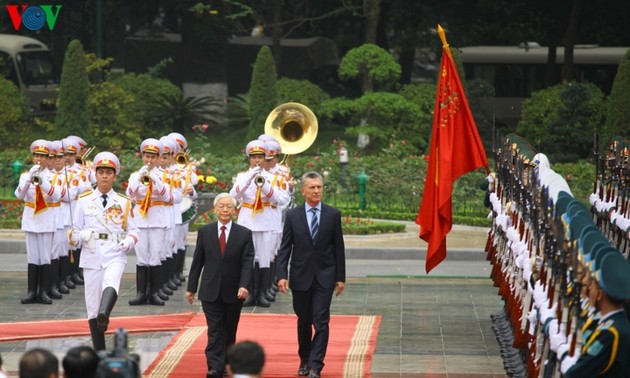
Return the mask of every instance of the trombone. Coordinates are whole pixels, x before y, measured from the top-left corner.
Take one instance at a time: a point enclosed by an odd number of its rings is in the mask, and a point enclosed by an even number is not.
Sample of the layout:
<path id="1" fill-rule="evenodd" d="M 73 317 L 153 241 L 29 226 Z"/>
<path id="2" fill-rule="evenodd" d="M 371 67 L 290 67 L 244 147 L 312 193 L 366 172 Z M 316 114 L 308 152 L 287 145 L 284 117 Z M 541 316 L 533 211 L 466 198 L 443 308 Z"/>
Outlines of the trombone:
<path id="1" fill-rule="evenodd" d="M 177 165 L 181 168 L 186 167 L 189 163 L 189 154 L 190 150 L 187 149 L 186 151 L 182 151 L 175 154 L 174 159 Z"/>
<path id="2" fill-rule="evenodd" d="M 86 165 L 86 160 L 87 158 L 95 148 L 95 146 L 93 146 L 89 148 L 83 155 L 77 156 L 75 160 L 77 164 L 82 165 Z"/>

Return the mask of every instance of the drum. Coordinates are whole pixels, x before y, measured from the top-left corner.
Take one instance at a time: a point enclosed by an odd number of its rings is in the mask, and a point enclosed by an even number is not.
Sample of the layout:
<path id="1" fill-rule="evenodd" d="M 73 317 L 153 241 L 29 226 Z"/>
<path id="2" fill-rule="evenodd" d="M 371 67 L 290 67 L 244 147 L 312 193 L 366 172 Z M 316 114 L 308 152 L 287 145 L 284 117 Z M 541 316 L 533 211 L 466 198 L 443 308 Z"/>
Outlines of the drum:
<path id="1" fill-rule="evenodd" d="M 196 202 L 188 198 L 184 197 L 180 205 L 180 209 L 182 216 L 182 223 L 185 224 L 191 222 L 197 215 L 197 206 Z"/>

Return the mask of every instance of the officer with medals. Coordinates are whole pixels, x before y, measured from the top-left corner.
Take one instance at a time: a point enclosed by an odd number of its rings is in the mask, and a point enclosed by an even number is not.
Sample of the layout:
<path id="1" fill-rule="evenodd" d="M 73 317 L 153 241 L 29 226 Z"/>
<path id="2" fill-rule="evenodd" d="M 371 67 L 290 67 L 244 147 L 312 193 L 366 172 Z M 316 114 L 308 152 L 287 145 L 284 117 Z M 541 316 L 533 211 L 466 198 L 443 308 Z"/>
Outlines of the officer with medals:
<path id="1" fill-rule="evenodd" d="M 238 174 L 230 193 L 241 205 L 238 216 L 238 223 L 252 230 L 255 253 L 255 259 L 253 287 L 243 306 L 257 305 L 263 307 L 270 307 L 270 303 L 266 298 L 266 292 L 271 281 L 270 264 L 276 254 L 277 238 L 276 227 L 273 222 L 277 217 L 275 212 L 270 208 L 272 203 L 279 208 L 289 202 L 289 193 L 285 190 L 276 190 L 273 185 L 275 175 L 266 171 L 263 167 L 267 149 L 265 143 L 259 140 L 253 140 L 247 144 L 245 151 L 249 162 L 249 169 Z"/>
<path id="2" fill-rule="evenodd" d="M 101 152 L 94 157 L 97 185 L 95 190 L 80 197 L 73 215 L 73 228 L 70 237 L 70 245 L 81 245 L 82 257 L 80 264 L 84 271 L 85 299 L 88 321 L 94 350 L 104 350 L 106 346 L 104 335 L 108 327 L 110 315 L 117 299 L 121 281 L 127 261 L 127 253 L 133 249 L 138 240 L 138 230 L 134 221 L 134 213 L 130 199 L 115 192 L 112 187 L 120 171 L 119 159 L 111 152 Z"/>

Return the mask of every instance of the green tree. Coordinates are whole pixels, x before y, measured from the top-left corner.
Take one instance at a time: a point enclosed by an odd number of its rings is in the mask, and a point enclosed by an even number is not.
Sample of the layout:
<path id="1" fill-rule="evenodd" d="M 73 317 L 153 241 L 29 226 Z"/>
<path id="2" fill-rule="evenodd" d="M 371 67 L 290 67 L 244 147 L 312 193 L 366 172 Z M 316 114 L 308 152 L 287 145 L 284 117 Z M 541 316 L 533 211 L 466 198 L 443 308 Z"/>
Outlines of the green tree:
<path id="1" fill-rule="evenodd" d="M 607 110 L 606 121 L 602 131 L 602 138 L 603 144 L 607 143 L 615 136 L 620 136 L 630 140 L 630 112 L 627 110 L 630 109 L 630 51 L 629 49 L 620 62 L 615 78 L 610 96 L 608 97 L 606 106 Z"/>
<path id="2" fill-rule="evenodd" d="M 140 132 L 141 128 L 140 119 L 134 111 L 132 105 L 134 97 L 113 83 L 106 81 L 91 85 L 89 100 L 90 114 L 90 122 L 95 146 L 100 150 L 106 150 L 111 151 L 117 154 L 126 149 L 134 149 L 140 142 L 141 137 Z"/>
<path id="3" fill-rule="evenodd" d="M 168 80 L 159 78 L 147 73 L 138 74 L 134 73 L 126 73 L 121 75 L 113 76 L 111 81 L 133 97 L 131 107 L 141 125 L 140 135 L 156 135 L 165 133 L 170 134 L 172 125 L 162 123 L 149 111 L 153 109 L 152 104 L 159 103 L 161 98 L 166 97 L 176 97 L 180 95 L 181 89 Z"/>
<path id="4" fill-rule="evenodd" d="M 388 52 L 380 47 L 373 44 L 364 44 L 356 48 L 351 49 L 343 58 L 338 70 L 339 77 L 342 79 L 360 79 L 363 93 L 370 92 L 377 89 L 382 90 L 392 89 L 399 79 L 401 74 L 401 67 Z"/>
<path id="5" fill-rule="evenodd" d="M 28 122 L 29 118 L 29 101 L 13 83 L 0 75 L 0 114 L 3 114 L 0 118 L 0 139 L 5 141 L 11 141 L 11 146 L 22 148 L 28 148 L 32 134 L 31 126 L 32 122 Z"/>
<path id="6" fill-rule="evenodd" d="M 89 95 L 89 83 L 86 68 L 86 58 L 81 43 L 77 40 L 73 40 L 69 44 L 65 55 L 60 82 L 60 88 L 57 103 L 57 113 L 55 119 L 55 125 L 57 137 L 64 137 L 68 135 L 78 135 L 87 141 L 91 140 L 92 135 L 89 125 L 88 101 Z"/>
<path id="7" fill-rule="evenodd" d="M 331 97 L 328 94 L 318 86 L 306 80 L 298 80 L 287 78 L 280 78 L 276 83 L 277 97 L 279 103 L 292 102 L 297 102 L 307 106 L 316 114 L 318 113 L 320 104 Z"/>
<path id="8" fill-rule="evenodd" d="M 567 82 L 532 93 L 531 98 L 524 101 L 522 117 L 517 126 L 516 132 L 524 137 L 537 149 L 546 153 L 551 160 L 566 161 L 589 157 L 592 151 L 592 138 L 595 131 L 600 129 L 603 122 L 603 94 L 595 85 L 588 83 Z"/>
<path id="9" fill-rule="evenodd" d="M 252 77 L 249 92 L 249 113 L 250 123 L 247 135 L 248 140 L 256 139 L 263 131 L 266 119 L 268 115 L 278 104 L 276 86 L 277 76 L 275 63 L 271 51 L 268 46 L 263 46 L 259 51 L 253 68 Z"/>

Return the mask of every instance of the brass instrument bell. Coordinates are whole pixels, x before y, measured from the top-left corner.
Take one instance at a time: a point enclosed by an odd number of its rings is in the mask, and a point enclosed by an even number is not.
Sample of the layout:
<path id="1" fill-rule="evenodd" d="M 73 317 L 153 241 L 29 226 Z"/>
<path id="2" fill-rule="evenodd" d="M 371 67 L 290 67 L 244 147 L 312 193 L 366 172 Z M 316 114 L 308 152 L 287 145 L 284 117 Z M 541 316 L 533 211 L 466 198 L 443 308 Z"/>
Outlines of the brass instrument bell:
<path id="1" fill-rule="evenodd" d="M 306 106 L 302 104 L 294 102 L 288 102 L 280 105 L 271 111 L 266 120 L 265 125 L 265 133 L 276 139 L 280 144 L 282 148 L 282 153 L 289 155 L 297 154 L 302 152 L 309 148 L 316 139 L 318 131 L 318 122 L 316 117 L 312 111 Z"/>

